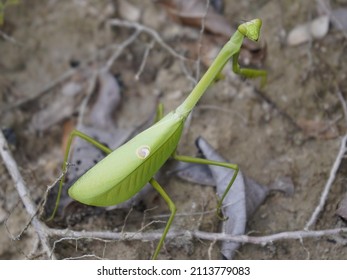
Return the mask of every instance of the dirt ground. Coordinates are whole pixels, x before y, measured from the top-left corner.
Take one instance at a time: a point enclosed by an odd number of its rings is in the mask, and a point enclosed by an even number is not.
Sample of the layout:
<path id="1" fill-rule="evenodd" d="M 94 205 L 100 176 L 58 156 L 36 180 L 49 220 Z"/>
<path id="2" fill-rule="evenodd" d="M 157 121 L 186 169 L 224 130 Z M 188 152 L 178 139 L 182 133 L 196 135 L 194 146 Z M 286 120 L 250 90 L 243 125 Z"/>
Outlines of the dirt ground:
<path id="1" fill-rule="evenodd" d="M 290 178 L 294 186 L 293 195 L 272 192 L 248 221 L 246 234 L 260 236 L 303 229 L 317 205 L 340 147 L 341 138 L 346 132 L 346 122 L 338 91 L 346 98 L 347 78 L 346 36 L 331 25 L 328 33 L 324 38 L 295 46 L 288 46 L 284 38 L 294 27 L 317 16 L 315 1 L 262 1 L 225 1 L 223 16 L 234 27 L 245 19 L 262 18 L 261 42 L 266 48 L 266 59 L 258 67 L 268 70 L 268 83 L 260 90 L 258 80 L 244 80 L 234 75 L 228 75 L 213 85 L 203 97 L 194 112 L 179 147 L 179 154 L 196 155 L 195 139 L 201 135 L 225 158 L 239 165 L 242 172 L 267 187 L 280 178 Z M 111 27 L 106 23 L 113 18 L 135 19 L 157 33 L 177 53 L 186 54 L 188 46 L 197 51 L 201 37 L 200 28 L 189 27 L 171 20 L 163 7 L 151 1 L 130 1 L 134 9 L 126 12 L 122 11 L 118 2 L 86 0 L 62 1 L 25 1 L 4 11 L 6 23 L 1 30 L 16 41 L 0 38 L 0 122 L 2 130 L 6 129 L 11 149 L 34 202 L 39 204 L 48 187 L 59 177 L 63 158 L 62 140 L 67 120 L 76 120 L 94 70 L 104 65 L 116 49 L 108 47 L 123 43 L 133 34 L 133 30 L 126 27 Z M 197 73 L 196 64 L 185 64 L 147 34 L 139 34 L 135 41 L 124 49 L 110 69 L 121 80 L 122 102 L 115 115 L 115 127 L 134 133 L 142 123 L 153 115 L 158 100 L 164 104 L 166 112 L 176 107 L 192 89 L 192 79 Z M 33 227 L 29 226 L 18 240 L 11 240 L 9 231 L 14 235 L 19 234 L 30 220 L 3 162 L 0 162 L 0 259 L 49 258 L 41 252 L 41 246 Z M 174 230 L 198 230 L 217 233 L 221 224 L 215 215 L 193 213 L 216 209 L 215 188 L 186 182 L 174 176 L 169 176 L 170 166 L 165 166 L 161 183 L 177 206 L 177 216 L 172 226 Z M 160 214 L 164 221 L 169 211 L 163 199 L 152 190 L 132 209 L 87 211 L 77 222 L 50 223 L 52 227 L 80 230 L 137 231 Z M 238 248 L 235 259 L 347 259 L 346 240 L 342 236 L 277 241 L 264 246 L 247 243 Z M 58 258 L 149 259 L 157 242 L 135 241 L 112 241 L 87 239 L 63 240 L 58 237 L 50 241 Z M 159 259 L 221 259 L 219 243 L 205 240 L 175 238 L 168 239 Z M 336 210 L 346 192 L 345 168 L 347 163 L 342 161 L 323 210 L 315 226 L 311 229 L 320 230 L 345 227 L 344 221 L 336 215 Z M 61 101 L 62 88 L 74 78 L 83 86 L 81 97 Z M 58 83 L 58 78 L 75 68 L 76 64 L 81 65 L 77 72 Z M 163 222 L 142 229 L 146 232 L 163 230 Z M 330 1 L 333 8 L 347 6 L 346 1 Z M 207 68 L 201 64 L 200 74 Z M 51 104 L 59 104 L 55 112 Z"/>

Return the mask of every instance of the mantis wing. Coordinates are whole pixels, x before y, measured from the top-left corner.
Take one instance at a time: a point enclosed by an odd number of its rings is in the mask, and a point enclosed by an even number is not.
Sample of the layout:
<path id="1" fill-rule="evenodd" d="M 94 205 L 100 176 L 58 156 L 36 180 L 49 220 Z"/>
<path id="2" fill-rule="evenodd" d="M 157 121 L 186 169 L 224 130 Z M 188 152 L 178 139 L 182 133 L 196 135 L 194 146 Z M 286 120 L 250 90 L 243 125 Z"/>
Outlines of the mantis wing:
<path id="1" fill-rule="evenodd" d="M 84 204 L 96 206 L 110 206 L 118 204 L 127 200 L 136 194 L 153 176 L 173 153 L 176 148 L 182 132 L 184 118 L 172 112 L 154 125 L 141 133 L 114 151 L 98 163 L 78 179 L 68 191 L 70 196 L 74 199 Z"/>

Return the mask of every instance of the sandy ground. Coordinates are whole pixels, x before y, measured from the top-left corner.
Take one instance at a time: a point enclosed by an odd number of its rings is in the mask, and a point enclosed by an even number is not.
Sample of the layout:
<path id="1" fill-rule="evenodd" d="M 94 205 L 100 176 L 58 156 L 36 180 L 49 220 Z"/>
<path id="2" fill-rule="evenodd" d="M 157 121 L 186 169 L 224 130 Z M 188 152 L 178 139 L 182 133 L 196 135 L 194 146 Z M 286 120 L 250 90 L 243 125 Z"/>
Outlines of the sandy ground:
<path id="1" fill-rule="evenodd" d="M 294 47 L 285 45 L 285 35 L 298 24 L 306 22 L 317 14 L 314 1 L 265 1 L 246 1 L 236 10 L 233 1 L 225 1 L 224 16 L 233 26 L 245 19 L 260 17 L 263 21 L 261 40 L 266 46 L 266 58 L 261 67 L 268 71 L 268 82 L 259 95 L 259 81 L 245 81 L 233 75 L 217 82 L 201 100 L 179 145 L 179 154 L 196 155 L 194 140 L 202 135 L 223 157 L 239 165 L 243 172 L 265 186 L 269 186 L 280 178 L 290 178 L 294 186 L 294 194 L 271 193 L 247 223 L 247 234 L 258 236 L 303 229 L 316 207 L 338 152 L 346 127 L 343 110 L 337 92 L 346 93 L 346 39 L 342 33 L 332 27 L 324 38 Z M 110 28 L 106 22 L 111 18 L 119 18 L 121 12 L 118 5 L 109 1 L 67 1 L 30 1 L 8 9 L 5 16 L 8 21 L 3 31 L 15 39 L 15 43 L 0 38 L 0 120 L 1 128 L 12 129 L 11 149 L 34 202 L 38 205 L 48 187 L 61 174 L 63 125 L 67 119 L 75 121 L 94 69 L 105 64 L 113 50 L 106 47 L 124 42 L 133 33 L 126 27 Z M 152 116 L 158 99 L 164 104 L 166 112 L 176 107 L 192 89 L 192 81 L 188 74 L 196 75 L 196 64 L 185 64 L 157 43 L 150 50 L 141 71 L 144 55 L 153 40 L 149 34 L 141 34 L 134 43 L 125 48 L 111 68 L 111 73 L 120 77 L 122 88 L 122 102 L 115 115 L 116 128 L 134 132 L 143 122 Z M 30 219 L 23 206 L 2 161 L 0 167 L 0 259 L 46 258 L 33 227 L 29 226 L 19 240 L 11 240 L 8 230 L 14 235 L 20 233 Z M 82 213 L 77 221 L 50 223 L 52 227 L 80 230 L 137 231 L 153 220 L 164 219 L 169 212 L 166 203 L 152 190 L 133 209 L 77 211 Z M 173 230 L 198 230 L 217 233 L 221 224 L 214 214 L 193 214 L 214 209 L 216 205 L 214 188 L 189 183 L 167 174 L 170 169 L 167 165 L 161 183 L 177 206 L 178 214 L 172 226 Z M 346 259 L 347 253 L 343 236 L 325 237 L 299 240 L 280 240 L 267 245 L 243 244 L 235 255 L 235 259 Z M 112 241 L 85 239 L 58 241 L 61 237 L 50 239 L 56 258 L 149 259 L 157 242 L 133 241 Z M 188 45 L 198 49 L 201 29 L 184 26 L 169 20 L 164 8 L 149 1 L 131 1 L 140 13 L 139 22 L 159 33 L 164 41 L 179 53 L 185 53 Z M 168 239 L 159 259 L 221 259 L 218 242 L 181 237 Z M 323 210 L 314 228 L 318 230 L 343 227 L 344 223 L 335 213 L 346 191 L 345 164 L 343 160 Z M 63 101 L 61 97 L 63 86 L 72 80 L 77 81 L 83 86 L 82 97 Z M 80 63 L 82 69 L 59 84 L 55 84 L 56 79 L 71 70 L 75 63 Z M 163 231 L 163 222 L 143 228 L 144 232 Z M 43 118 L 44 113 L 47 128 L 34 126 L 35 117 Z M 140 72 L 139 80 L 134 78 Z M 58 104 L 56 111 L 52 104 Z"/>

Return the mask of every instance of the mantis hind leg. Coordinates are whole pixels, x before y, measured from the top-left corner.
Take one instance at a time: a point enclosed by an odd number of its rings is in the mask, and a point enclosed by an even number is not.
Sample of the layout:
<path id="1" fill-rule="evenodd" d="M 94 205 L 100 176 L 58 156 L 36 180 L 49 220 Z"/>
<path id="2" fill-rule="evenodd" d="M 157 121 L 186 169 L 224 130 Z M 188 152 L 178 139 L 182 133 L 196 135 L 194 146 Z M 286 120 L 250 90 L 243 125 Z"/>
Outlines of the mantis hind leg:
<path id="1" fill-rule="evenodd" d="M 68 159 L 72 142 L 75 137 L 78 137 L 88 142 L 93 145 L 107 154 L 111 153 L 112 151 L 111 149 L 87 135 L 77 130 L 73 130 L 70 135 L 67 144 L 64 157 L 63 166 L 62 164 L 63 175 L 60 181 L 58 191 L 55 207 L 52 214 L 48 220 L 49 221 L 53 219 L 57 211 L 59 204 L 62 191 L 62 187 L 64 182 L 66 172 L 67 172 Z"/>
<path id="2" fill-rule="evenodd" d="M 170 228 L 176 213 L 176 207 L 166 192 L 154 178 L 152 178 L 149 183 L 153 186 L 164 199 L 165 201 L 168 205 L 171 212 L 171 214 L 168 220 L 165 228 L 161 238 L 154 253 L 152 257 L 152 259 L 157 259 L 157 257 L 164 242 L 166 236 Z"/>
<path id="3" fill-rule="evenodd" d="M 237 176 L 239 169 L 238 165 L 225 162 L 212 161 L 212 160 L 205 159 L 192 157 L 188 156 L 184 156 L 178 155 L 174 153 L 172 157 L 177 160 L 180 161 L 184 162 L 202 164 L 219 166 L 227 168 L 234 170 L 233 176 L 232 177 L 223 194 L 222 195 L 219 199 L 217 206 L 217 214 L 220 219 L 225 219 L 222 214 L 222 208 L 223 202 L 230 189 L 234 182 Z"/>

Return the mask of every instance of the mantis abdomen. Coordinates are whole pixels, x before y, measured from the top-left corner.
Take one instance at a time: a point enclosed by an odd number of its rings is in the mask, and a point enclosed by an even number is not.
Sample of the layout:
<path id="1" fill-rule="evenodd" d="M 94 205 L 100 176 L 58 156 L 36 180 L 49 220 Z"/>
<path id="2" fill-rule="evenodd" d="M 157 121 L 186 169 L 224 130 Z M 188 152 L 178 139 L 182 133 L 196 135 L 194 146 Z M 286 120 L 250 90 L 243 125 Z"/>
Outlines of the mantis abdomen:
<path id="1" fill-rule="evenodd" d="M 111 153 L 83 175 L 76 181 L 68 191 L 70 196 L 74 199 L 84 204 L 96 206 L 111 206 L 126 201 L 137 193 L 154 175 L 174 152 L 181 136 L 184 121 L 184 117 L 172 112 L 154 125 L 141 133 Z"/>

